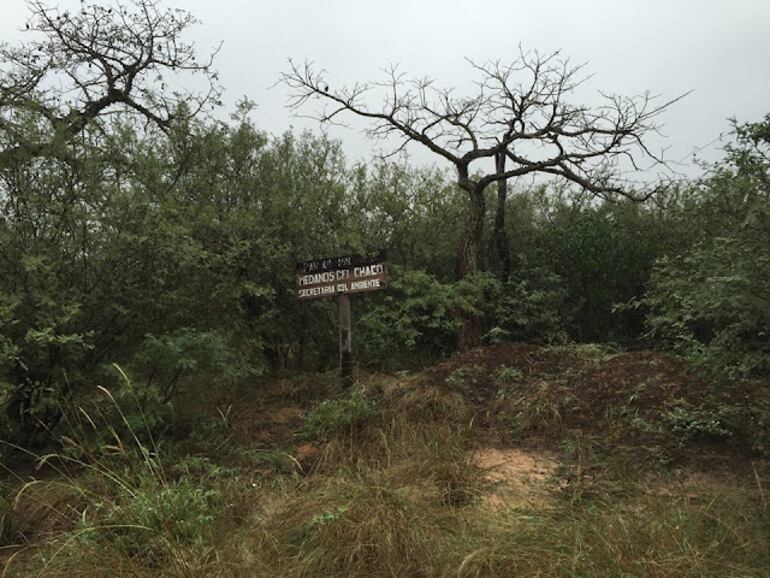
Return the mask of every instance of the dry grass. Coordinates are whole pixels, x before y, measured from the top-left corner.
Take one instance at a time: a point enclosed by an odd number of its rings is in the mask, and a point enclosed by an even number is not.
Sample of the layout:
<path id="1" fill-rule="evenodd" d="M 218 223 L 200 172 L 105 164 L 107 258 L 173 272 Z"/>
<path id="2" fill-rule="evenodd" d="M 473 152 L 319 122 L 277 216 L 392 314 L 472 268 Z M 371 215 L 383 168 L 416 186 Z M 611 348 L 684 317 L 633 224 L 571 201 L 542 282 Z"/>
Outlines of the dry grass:
<path id="1" fill-rule="evenodd" d="M 372 405 L 365 421 L 338 422 L 324 430 L 325 441 L 301 439 L 302 428 L 273 448 L 235 447 L 240 456 L 229 469 L 201 456 L 161 456 L 164 470 L 147 466 L 147 460 L 160 463 L 158 456 L 121 456 L 29 486 L 9 500 L 5 539 L 23 547 L 5 551 L 16 556 L 6 566 L 3 576 L 268 577 L 507 577 L 556 576 L 605 577 L 761 577 L 770 575 L 770 517 L 765 506 L 768 467 L 760 463 L 747 474 L 650 471 L 634 448 L 609 448 L 599 437 L 565 429 L 558 416 L 556 389 L 535 388 L 526 410 L 534 423 L 564 438 L 562 448 L 547 450 L 483 446 L 490 437 L 479 432 L 473 406 L 458 392 L 427 384 L 389 385 L 363 389 Z M 148 507 L 136 509 L 137 498 Z"/>

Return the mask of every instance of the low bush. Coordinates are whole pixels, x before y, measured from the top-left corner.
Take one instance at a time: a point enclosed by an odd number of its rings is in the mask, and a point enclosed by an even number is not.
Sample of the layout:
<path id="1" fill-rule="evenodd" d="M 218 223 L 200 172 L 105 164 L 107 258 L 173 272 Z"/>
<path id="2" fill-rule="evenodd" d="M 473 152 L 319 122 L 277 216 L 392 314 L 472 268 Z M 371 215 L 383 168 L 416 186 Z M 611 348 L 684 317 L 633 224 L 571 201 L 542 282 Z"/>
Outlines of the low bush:
<path id="1" fill-rule="evenodd" d="M 665 410 L 662 415 L 664 421 L 674 434 L 678 435 L 682 443 L 699 437 L 726 438 L 734 435 L 735 422 L 736 416 L 734 409 L 728 406 L 721 406 L 716 409 L 710 409 L 691 405 L 682 399 L 673 401 Z"/>
<path id="2" fill-rule="evenodd" d="M 335 399 L 324 400 L 311 409 L 305 416 L 302 431 L 304 436 L 308 439 L 329 441 L 332 437 L 353 435 L 358 428 L 377 414 L 377 407 L 374 400 L 368 396 L 364 390 L 354 390 L 348 396 Z"/>

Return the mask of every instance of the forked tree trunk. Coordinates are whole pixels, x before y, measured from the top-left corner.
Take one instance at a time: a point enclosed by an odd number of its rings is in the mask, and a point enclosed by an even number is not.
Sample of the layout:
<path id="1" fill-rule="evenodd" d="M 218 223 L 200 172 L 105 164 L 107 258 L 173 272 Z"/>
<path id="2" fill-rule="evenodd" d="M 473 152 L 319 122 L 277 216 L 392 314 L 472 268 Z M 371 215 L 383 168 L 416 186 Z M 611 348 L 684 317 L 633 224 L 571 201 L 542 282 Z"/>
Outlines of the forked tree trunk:
<path id="1" fill-rule="evenodd" d="M 507 281 L 511 270 L 511 259 L 510 250 L 507 233 L 505 225 L 505 216 L 507 196 L 507 180 L 499 180 L 497 183 L 497 202 L 494 229 L 494 243 L 500 265 L 500 277 L 503 282 Z M 500 174 L 505 172 L 505 154 L 498 154 L 495 159 L 496 163 L 496 172 Z"/>
<path id="2" fill-rule="evenodd" d="M 461 279 L 471 279 L 475 277 L 482 236 L 485 211 L 485 202 L 483 191 L 475 188 L 468 191 L 469 195 L 468 224 L 466 234 L 459 257 L 459 264 L 458 271 Z M 461 325 L 458 340 L 458 347 L 460 351 L 465 351 L 479 345 L 481 341 L 482 328 L 480 319 L 475 315 L 464 310 L 461 314 Z"/>

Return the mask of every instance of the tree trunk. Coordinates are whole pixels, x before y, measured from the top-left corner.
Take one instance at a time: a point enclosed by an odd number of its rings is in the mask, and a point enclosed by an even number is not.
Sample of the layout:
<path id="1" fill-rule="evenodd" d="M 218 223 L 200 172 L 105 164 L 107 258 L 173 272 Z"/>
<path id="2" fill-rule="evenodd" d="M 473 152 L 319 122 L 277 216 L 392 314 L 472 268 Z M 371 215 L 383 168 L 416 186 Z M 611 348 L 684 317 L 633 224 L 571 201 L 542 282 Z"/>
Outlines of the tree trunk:
<path id="1" fill-rule="evenodd" d="M 469 192 L 468 226 L 465 238 L 459 258 L 459 273 L 461 279 L 472 280 L 476 273 L 478 256 L 482 238 L 485 209 L 485 200 L 483 191 L 475 187 Z M 461 314 L 461 325 L 458 340 L 458 347 L 460 351 L 465 351 L 479 345 L 481 341 L 481 322 L 478 316 L 464 310 Z"/>
<path id="2" fill-rule="evenodd" d="M 497 203 L 494 227 L 494 243 L 500 266 L 500 277 L 503 282 L 506 282 L 510 274 L 511 266 L 511 257 L 506 228 L 505 227 L 505 217 L 507 194 L 507 180 L 499 180 L 497 183 Z M 499 174 L 505 172 L 505 154 L 498 154 L 496 157 L 496 172 Z"/>

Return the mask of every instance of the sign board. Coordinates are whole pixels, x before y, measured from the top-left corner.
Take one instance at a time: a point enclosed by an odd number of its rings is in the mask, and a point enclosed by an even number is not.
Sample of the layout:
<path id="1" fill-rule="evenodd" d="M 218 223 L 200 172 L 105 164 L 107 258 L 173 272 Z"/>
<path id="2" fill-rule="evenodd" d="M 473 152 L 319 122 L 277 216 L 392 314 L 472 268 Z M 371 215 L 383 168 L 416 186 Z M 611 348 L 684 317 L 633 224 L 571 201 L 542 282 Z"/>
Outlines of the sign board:
<path id="1" fill-rule="evenodd" d="M 378 290 L 386 287 L 388 278 L 385 251 L 373 256 L 354 255 L 306 261 L 297 264 L 297 295 L 300 300 L 326 297 L 343 294 L 350 294 Z"/>

